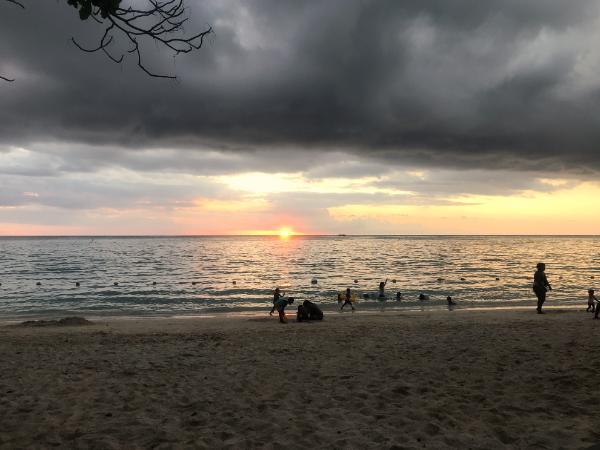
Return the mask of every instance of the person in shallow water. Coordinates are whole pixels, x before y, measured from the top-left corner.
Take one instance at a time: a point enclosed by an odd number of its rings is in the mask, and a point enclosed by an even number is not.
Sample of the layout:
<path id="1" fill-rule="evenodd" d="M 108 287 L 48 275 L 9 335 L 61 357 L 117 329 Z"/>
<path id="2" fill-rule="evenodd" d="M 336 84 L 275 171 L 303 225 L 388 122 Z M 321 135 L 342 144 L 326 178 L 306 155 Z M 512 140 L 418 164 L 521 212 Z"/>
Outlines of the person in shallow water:
<path id="1" fill-rule="evenodd" d="M 385 282 L 380 282 L 379 285 L 379 294 L 378 296 L 380 299 L 385 298 L 385 291 L 384 293 L 385 286 L 387 283 L 388 279 L 386 279 Z"/>
<path id="2" fill-rule="evenodd" d="M 294 298 L 288 297 L 290 298 L 286 299 L 281 298 L 275 303 L 274 304 L 269 314 L 272 316 L 274 311 L 277 310 L 279 315 L 279 319 L 280 323 L 287 323 L 287 318 L 285 315 L 285 307 L 292 304 L 294 302 Z"/>
<path id="3" fill-rule="evenodd" d="M 347 287 L 345 295 L 345 300 L 343 304 L 340 309 L 341 310 L 348 304 L 349 304 L 353 312 L 355 309 L 355 308 L 352 303 L 351 289 Z"/>
<path id="4" fill-rule="evenodd" d="M 546 267 L 544 263 L 538 263 L 536 267 L 537 269 L 534 275 L 533 290 L 537 297 L 537 314 L 543 314 L 542 307 L 546 298 L 546 292 L 549 290 L 553 290 L 547 279 L 545 272 L 545 267 Z"/>

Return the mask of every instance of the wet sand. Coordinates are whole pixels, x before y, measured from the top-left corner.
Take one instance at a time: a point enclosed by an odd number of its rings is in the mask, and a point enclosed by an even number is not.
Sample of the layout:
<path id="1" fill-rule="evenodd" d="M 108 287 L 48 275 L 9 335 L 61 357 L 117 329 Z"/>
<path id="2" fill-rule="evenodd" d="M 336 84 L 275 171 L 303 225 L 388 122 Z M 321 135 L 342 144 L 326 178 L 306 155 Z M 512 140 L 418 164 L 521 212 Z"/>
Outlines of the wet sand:
<path id="1" fill-rule="evenodd" d="M 0 327 L 0 449 L 29 448 L 310 448 L 586 448 L 600 442 L 600 321 L 581 311 L 551 311 L 540 317 L 532 309 L 527 311 L 458 311 L 326 314 L 324 322 L 278 324 L 276 317 L 219 317 L 214 318 L 113 320 L 80 327 Z"/>

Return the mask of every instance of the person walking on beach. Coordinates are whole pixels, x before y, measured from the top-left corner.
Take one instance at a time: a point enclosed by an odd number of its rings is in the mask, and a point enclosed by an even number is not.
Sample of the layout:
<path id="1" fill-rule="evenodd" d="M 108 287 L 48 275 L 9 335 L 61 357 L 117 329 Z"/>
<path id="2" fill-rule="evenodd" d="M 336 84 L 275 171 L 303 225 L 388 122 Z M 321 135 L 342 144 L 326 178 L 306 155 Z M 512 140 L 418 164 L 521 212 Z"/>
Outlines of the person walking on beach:
<path id="1" fill-rule="evenodd" d="M 595 293 L 594 289 L 589 289 L 588 292 L 588 307 L 586 311 L 587 312 L 592 311 L 590 312 L 595 312 L 596 307 L 594 301 L 598 302 L 598 301 L 594 294 Z"/>
<path id="2" fill-rule="evenodd" d="M 345 300 L 343 304 L 340 309 L 341 311 L 348 303 L 351 307 L 352 311 L 356 310 L 352 303 L 351 289 L 349 288 L 347 288 L 345 294 Z"/>
<path id="3" fill-rule="evenodd" d="M 279 315 L 279 319 L 280 323 L 287 323 L 287 318 L 285 315 L 285 307 L 293 303 L 295 299 L 291 298 L 285 299 L 284 298 L 280 298 L 273 306 L 269 314 L 272 316 L 274 311 L 277 310 Z"/>
<path id="4" fill-rule="evenodd" d="M 386 278 L 385 282 L 380 282 L 379 285 L 379 293 L 378 297 L 379 299 L 383 299 L 385 298 L 385 294 L 384 292 L 385 286 L 387 283 L 388 279 Z"/>
<path id="5" fill-rule="evenodd" d="M 545 272 L 546 264 L 539 262 L 536 267 L 537 269 L 534 275 L 533 290 L 537 297 L 537 314 L 543 314 L 542 307 L 545 301 L 546 297 L 546 292 L 549 290 L 553 290 L 547 279 Z"/>

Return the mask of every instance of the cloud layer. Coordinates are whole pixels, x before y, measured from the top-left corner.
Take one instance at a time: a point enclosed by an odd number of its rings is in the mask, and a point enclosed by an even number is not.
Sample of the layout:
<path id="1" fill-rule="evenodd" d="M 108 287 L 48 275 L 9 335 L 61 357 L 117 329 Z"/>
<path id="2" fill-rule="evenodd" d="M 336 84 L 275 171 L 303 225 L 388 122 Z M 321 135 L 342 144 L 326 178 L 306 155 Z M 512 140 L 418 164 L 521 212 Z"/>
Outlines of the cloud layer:
<path id="1" fill-rule="evenodd" d="M 53 1 L 29 6 L 26 11 L 3 5 L 0 44 L 3 71 L 18 78 L 16 84 L 0 86 L 3 105 L 0 112 L 0 139 L 6 144 L 25 144 L 52 140 L 94 144 L 111 144 L 126 148 L 166 147 L 240 152 L 271 149 L 281 152 L 341 150 L 391 162 L 458 167 L 498 167 L 519 169 L 545 165 L 551 169 L 598 170 L 596 145 L 600 137 L 597 75 L 600 61 L 597 1 L 438 1 L 323 1 L 190 1 L 193 23 L 198 29 L 210 24 L 216 29 L 207 46 L 198 53 L 173 60 L 148 46 L 148 65 L 158 71 L 176 72 L 180 78 L 177 84 L 147 78 L 131 61 L 121 68 L 100 55 L 82 54 L 67 41 L 72 35 L 93 45 L 101 29 L 92 22 L 81 24 L 71 7 Z"/>

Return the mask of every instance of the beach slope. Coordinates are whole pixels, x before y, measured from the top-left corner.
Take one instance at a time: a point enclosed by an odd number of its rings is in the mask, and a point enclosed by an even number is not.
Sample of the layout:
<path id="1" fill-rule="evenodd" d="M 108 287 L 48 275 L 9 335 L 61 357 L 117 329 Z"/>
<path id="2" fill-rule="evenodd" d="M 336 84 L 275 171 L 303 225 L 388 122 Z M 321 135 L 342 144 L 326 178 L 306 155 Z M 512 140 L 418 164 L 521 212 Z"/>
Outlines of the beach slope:
<path id="1" fill-rule="evenodd" d="M 597 386 L 600 367 L 600 323 L 583 312 L 551 311 L 541 317 L 532 311 L 440 312 L 361 313 L 327 314 L 323 322 L 279 324 L 274 317 L 228 317 L 185 319 L 112 320 L 82 327 L 0 327 L 0 448 L 254 448 L 578 448 L 587 448 L 600 441 L 600 391 Z"/>

